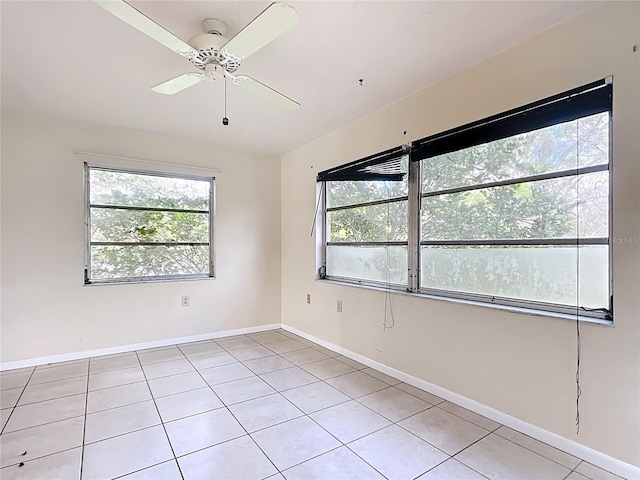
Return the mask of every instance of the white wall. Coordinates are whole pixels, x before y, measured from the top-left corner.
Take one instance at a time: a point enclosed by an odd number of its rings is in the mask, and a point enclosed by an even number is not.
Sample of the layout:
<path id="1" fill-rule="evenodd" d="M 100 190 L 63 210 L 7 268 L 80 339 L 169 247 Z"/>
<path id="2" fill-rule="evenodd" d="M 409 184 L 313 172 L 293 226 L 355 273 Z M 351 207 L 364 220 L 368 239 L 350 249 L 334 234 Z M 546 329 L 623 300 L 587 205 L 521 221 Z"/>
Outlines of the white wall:
<path id="1" fill-rule="evenodd" d="M 613 212 L 614 238 L 640 239 L 640 120 L 640 52 L 633 53 L 633 44 L 639 44 L 640 4 L 636 2 L 607 2 L 473 67 L 369 115 L 283 157 L 282 166 L 282 189 L 283 323 L 460 394 L 632 464 L 640 466 L 640 244 L 613 244 L 615 304 L 615 327 L 582 323 L 582 391 L 580 435 L 575 433 L 576 322 L 546 317 L 539 317 L 404 295 L 392 295 L 396 326 L 383 332 L 384 293 L 315 281 L 315 239 L 308 237 L 315 206 L 315 174 L 321 170 L 497 113 L 609 76 L 614 74 L 613 186 Z M 343 300 L 343 314 L 336 313 L 336 299 Z M 312 293 L 312 305 L 306 305 L 306 293 Z"/>
<path id="2" fill-rule="evenodd" d="M 1 357 L 2 362 L 187 336 L 280 322 L 281 261 L 280 256 L 280 159 L 235 153 L 217 148 L 211 144 L 70 123 L 58 119 L 34 118 L 2 112 L 2 284 Z M 83 158 L 73 155 L 75 149 L 183 164 L 221 168 L 224 172 L 216 174 L 216 201 L 215 237 L 217 257 L 216 278 L 196 281 L 107 286 L 83 286 L 84 244 L 83 171 Z M 90 158 L 90 162 L 204 175 L 208 172 L 105 159 Z M 181 295 L 190 295 L 190 307 L 181 307 Z"/>

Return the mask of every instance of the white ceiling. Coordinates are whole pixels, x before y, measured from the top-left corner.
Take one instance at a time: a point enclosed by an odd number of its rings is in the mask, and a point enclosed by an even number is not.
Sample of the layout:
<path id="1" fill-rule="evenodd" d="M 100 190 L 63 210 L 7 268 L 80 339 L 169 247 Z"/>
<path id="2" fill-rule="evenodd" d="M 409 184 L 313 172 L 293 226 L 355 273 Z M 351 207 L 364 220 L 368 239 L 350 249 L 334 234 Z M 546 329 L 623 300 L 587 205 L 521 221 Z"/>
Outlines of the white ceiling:
<path id="1" fill-rule="evenodd" d="M 189 62 L 87 1 L 62 1 L 42 2 L 2 0 L 1 4 L 1 51 L 2 107 L 169 136 L 207 140 L 234 150 L 274 155 L 284 154 L 362 116 L 478 62 L 575 15 L 598 2 L 573 1 L 493 2 L 375 1 L 291 1 L 303 19 L 296 27 L 243 62 L 239 72 L 252 76 L 302 103 L 297 112 L 283 113 L 230 85 L 228 93 L 229 126 L 223 126 L 223 85 L 204 82 L 170 97 L 152 92 L 149 87 L 193 69 Z M 212 16 L 229 23 L 231 37 L 271 2 L 241 1 L 131 1 L 134 6 L 185 41 L 201 31 L 201 20 Z M 364 88 L 358 85 L 358 78 L 364 78 Z"/>

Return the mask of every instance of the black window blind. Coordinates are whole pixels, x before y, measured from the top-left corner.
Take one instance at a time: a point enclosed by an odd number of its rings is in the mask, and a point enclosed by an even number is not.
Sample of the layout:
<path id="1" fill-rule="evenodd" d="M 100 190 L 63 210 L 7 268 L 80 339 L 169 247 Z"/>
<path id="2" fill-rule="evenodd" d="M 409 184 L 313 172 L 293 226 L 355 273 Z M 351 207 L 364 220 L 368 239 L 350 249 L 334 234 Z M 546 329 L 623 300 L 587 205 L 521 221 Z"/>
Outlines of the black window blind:
<path id="1" fill-rule="evenodd" d="M 583 117 L 612 110 L 612 85 L 604 79 L 581 87 L 487 118 L 428 137 L 414 142 L 412 150 L 411 161 L 418 161 L 509 137 L 523 133 L 574 120 Z"/>
<path id="2" fill-rule="evenodd" d="M 318 182 L 332 181 L 402 181 L 407 173 L 406 168 L 402 163 L 402 156 L 409 154 L 409 146 L 403 145 L 371 156 L 330 169 L 318 173 L 317 178 Z"/>

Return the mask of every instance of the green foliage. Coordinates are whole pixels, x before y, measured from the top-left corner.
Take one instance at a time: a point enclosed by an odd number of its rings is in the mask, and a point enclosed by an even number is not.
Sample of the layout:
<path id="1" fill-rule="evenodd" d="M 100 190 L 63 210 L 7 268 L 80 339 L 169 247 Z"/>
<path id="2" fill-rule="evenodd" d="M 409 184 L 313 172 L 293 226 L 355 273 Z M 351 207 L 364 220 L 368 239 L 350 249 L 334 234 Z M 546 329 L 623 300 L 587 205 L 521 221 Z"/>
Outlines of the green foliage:
<path id="1" fill-rule="evenodd" d="M 91 207 L 91 242 L 201 243 L 209 243 L 209 214 L 184 211 L 171 212 L 147 210 L 132 210 Z M 96 170 L 91 170 L 90 177 L 91 203 L 95 205 L 112 205 L 209 211 L 209 182 Z M 112 246 L 92 246 L 91 251 L 91 279 L 100 279 L 195 274 L 209 273 L 209 246 L 150 245 Z"/>
<path id="2" fill-rule="evenodd" d="M 474 240 L 608 237 L 608 212 L 609 204 L 608 171 L 590 174 L 424 197 L 421 204 L 421 239 L 426 240 Z M 426 193 L 608 163 L 608 114 L 604 113 L 427 159 L 422 162 L 422 192 Z M 473 247 L 441 248 L 424 249 L 421 257 L 422 285 L 435 288 L 552 302 L 575 302 L 575 249 Z M 341 210 L 330 213 L 330 239 L 334 242 L 407 241 L 407 201 Z M 384 280 L 389 277 L 388 265 L 406 265 L 406 248 L 381 250 L 374 254 L 359 247 L 332 247 L 333 265 L 327 264 L 329 274 L 349 276 L 365 271 L 368 279 Z M 369 201 L 407 196 L 407 179 L 402 182 L 328 182 L 329 206 L 342 206 Z M 593 290 L 592 300 L 583 300 L 587 304 L 602 303 L 608 296 L 608 288 L 600 283 Z M 606 246 L 591 254 L 595 265 L 606 265 Z M 548 268 L 547 262 L 558 262 L 553 268 Z M 395 254 L 405 258 L 394 259 Z"/>
<path id="3" fill-rule="evenodd" d="M 123 210 L 99 208 L 91 208 L 91 236 L 93 241 L 108 242 L 208 242 L 209 236 L 209 215 L 205 213 L 142 211 Z"/>

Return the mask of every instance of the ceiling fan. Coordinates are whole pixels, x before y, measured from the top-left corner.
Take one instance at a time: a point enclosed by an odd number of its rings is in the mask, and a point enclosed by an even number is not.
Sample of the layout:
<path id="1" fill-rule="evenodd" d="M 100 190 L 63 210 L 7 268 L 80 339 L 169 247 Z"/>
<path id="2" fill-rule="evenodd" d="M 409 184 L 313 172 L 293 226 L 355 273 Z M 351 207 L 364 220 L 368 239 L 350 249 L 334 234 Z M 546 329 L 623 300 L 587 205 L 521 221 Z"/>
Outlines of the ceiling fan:
<path id="1" fill-rule="evenodd" d="M 123 0 L 91 0 L 97 5 L 156 41 L 189 60 L 200 72 L 184 74 L 152 87 L 155 92 L 169 95 L 179 92 L 204 80 L 219 81 L 229 78 L 233 84 L 286 111 L 293 111 L 301 105 L 290 98 L 249 76 L 235 74 L 243 60 L 289 30 L 300 21 L 300 17 L 293 7 L 277 2 L 271 4 L 231 39 L 226 38 L 227 25 L 218 19 L 205 19 L 202 24 L 204 32 L 191 38 L 187 44 Z M 223 124 L 227 125 L 229 120 L 224 117 Z"/>

